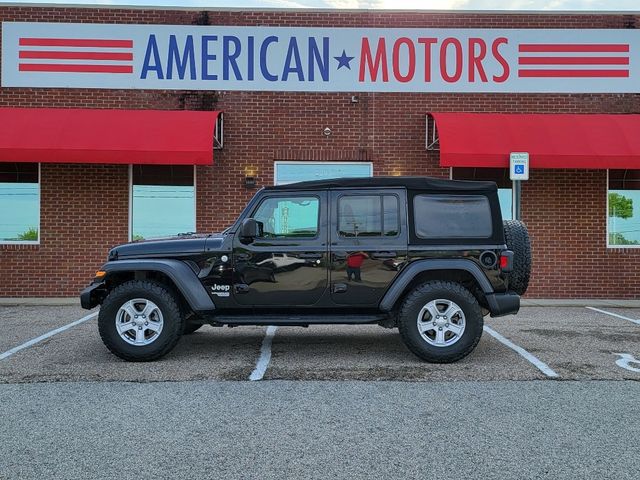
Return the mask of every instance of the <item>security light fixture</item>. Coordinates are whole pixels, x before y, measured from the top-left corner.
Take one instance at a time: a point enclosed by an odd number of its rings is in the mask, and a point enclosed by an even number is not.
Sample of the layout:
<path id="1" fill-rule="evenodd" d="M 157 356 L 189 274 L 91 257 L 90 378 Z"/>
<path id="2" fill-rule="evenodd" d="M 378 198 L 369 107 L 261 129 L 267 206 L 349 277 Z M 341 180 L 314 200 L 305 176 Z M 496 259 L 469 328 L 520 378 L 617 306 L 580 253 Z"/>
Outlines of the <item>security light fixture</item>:
<path id="1" fill-rule="evenodd" d="M 252 188 L 256 188 L 257 184 L 257 180 L 255 176 L 245 176 L 244 181 L 244 186 L 249 189 Z"/>

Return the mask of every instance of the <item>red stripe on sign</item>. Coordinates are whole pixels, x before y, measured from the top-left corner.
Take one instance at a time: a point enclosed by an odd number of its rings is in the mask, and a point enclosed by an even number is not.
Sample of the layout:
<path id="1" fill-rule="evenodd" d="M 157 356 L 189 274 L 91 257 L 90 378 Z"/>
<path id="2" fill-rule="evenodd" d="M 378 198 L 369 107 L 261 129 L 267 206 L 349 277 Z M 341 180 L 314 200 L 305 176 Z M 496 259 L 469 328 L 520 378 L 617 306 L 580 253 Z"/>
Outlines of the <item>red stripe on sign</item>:
<path id="1" fill-rule="evenodd" d="M 569 78 L 584 77 L 629 77 L 629 70 L 553 70 L 545 69 L 543 70 L 518 70 L 518 77 L 565 77 Z"/>
<path id="2" fill-rule="evenodd" d="M 54 64 L 19 64 L 19 71 L 46 72 L 71 72 L 94 73 L 133 73 L 133 66 L 115 65 L 86 65 Z"/>
<path id="3" fill-rule="evenodd" d="M 629 44 L 519 44 L 519 52 L 629 52 Z"/>
<path id="4" fill-rule="evenodd" d="M 133 48 L 133 40 L 118 40 L 96 39 L 71 39 L 49 38 L 20 38 L 19 43 L 20 46 L 54 46 L 77 47 L 88 47 L 111 48 Z"/>
<path id="5" fill-rule="evenodd" d="M 94 60 L 106 60 L 129 61 L 133 60 L 133 53 L 103 52 L 70 52 L 56 51 L 19 51 L 19 58 L 24 59 L 71 59 Z"/>
<path id="6" fill-rule="evenodd" d="M 519 57 L 519 64 L 524 65 L 604 65 L 629 65 L 629 57 Z"/>

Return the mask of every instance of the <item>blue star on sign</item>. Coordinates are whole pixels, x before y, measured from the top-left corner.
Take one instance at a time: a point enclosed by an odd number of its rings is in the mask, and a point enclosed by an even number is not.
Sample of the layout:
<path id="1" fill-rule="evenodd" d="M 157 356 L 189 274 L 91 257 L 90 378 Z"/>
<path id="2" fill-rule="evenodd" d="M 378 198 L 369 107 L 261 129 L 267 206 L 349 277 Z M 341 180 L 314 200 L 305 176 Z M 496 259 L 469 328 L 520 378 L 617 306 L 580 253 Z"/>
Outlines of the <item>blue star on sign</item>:
<path id="1" fill-rule="evenodd" d="M 337 69 L 341 69 L 344 65 L 347 69 L 351 70 L 350 65 L 350 61 L 352 61 L 354 57 L 347 56 L 347 55 L 344 49 L 341 56 L 332 57 L 338 61 L 338 64 Z"/>

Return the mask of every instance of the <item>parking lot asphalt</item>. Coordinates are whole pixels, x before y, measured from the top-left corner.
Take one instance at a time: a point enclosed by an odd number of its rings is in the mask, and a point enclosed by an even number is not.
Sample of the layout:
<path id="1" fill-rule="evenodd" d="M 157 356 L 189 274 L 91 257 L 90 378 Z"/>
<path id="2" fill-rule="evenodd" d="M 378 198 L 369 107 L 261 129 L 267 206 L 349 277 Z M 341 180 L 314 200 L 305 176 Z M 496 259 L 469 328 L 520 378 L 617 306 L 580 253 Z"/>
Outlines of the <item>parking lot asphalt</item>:
<path id="1" fill-rule="evenodd" d="M 0 479 L 59 479 L 234 478 L 443 479 L 637 479 L 639 417 L 635 414 L 640 385 L 640 309 L 602 306 L 595 310 L 583 306 L 523 307 L 518 315 L 485 320 L 486 330 L 475 352 L 455 364 L 437 365 L 422 362 L 406 349 L 397 331 L 374 326 L 348 326 L 203 328 L 183 338 L 174 350 L 157 362 L 129 364 L 109 353 L 99 337 L 96 316 L 75 306 L 0 306 Z"/>
<path id="2" fill-rule="evenodd" d="M 637 443 L 640 418 L 636 413 L 640 383 L 614 381 L 592 382 L 533 381 L 529 382 L 302 382 L 298 381 L 232 382 L 211 381 L 158 383 L 88 382 L 0 385 L 0 479 L 94 479 L 134 480 L 163 478 L 218 479 L 464 479 L 469 480 L 550 479 L 636 480 L 640 466 Z"/>
<path id="3" fill-rule="evenodd" d="M 485 332 L 476 350 L 466 358 L 454 364 L 436 365 L 422 362 L 406 349 L 397 331 L 374 326 L 313 326 L 308 328 L 278 327 L 273 337 L 264 380 L 347 380 L 448 381 L 535 380 L 550 378 L 530 360 L 500 340 Z M 205 326 L 194 334 L 183 337 L 177 347 L 163 359 L 149 363 L 131 363 L 120 360 L 108 352 L 98 335 L 96 317 L 86 321 L 0 360 L 0 383 L 18 383 L 64 381 L 124 381 L 139 382 L 205 380 L 247 380 L 256 366 L 265 336 L 266 327 L 217 328 Z M 640 324 L 621 318 L 640 319 L 640 308 L 605 308 L 611 315 L 582 307 L 523 307 L 518 315 L 485 320 L 488 327 L 553 370 L 557 380 L 640 380 L 640 337 Z M 88 312 L 76 307 L 60 306 L 35 306 L 9 307 L 1 306 L 0 311 L 0 353 L 85 316 Z"/>

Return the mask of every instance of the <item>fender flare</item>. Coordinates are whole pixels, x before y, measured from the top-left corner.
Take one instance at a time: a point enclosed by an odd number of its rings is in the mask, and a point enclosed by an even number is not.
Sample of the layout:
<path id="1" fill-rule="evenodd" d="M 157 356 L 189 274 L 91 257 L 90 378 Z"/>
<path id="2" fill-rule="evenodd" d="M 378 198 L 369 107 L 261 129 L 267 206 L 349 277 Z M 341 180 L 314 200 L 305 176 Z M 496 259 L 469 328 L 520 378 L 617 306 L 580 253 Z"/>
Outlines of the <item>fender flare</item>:
<path id="1" fill-rule="evenodd" d="M 110 273 L 122 272 L 151 271 L 161 272 L 171 279 L 175 286 L 181 293 L 191 308 L 195 311 L 209 311 L 215 309 L 215 305 L 207 293 L 204 287 L 192 269 L 185 263 L 179 260 L 171 259 L 140 259 L 136 260 L 121 260 L 108 262 L 103 265 L 101 269 L 107 272 L 107 279 Z"/>
<path id="2" fill-rule="evenodd" d="M 477 264 L 470 260 L 464 259 L 435 259 L 431 260 L 418 260 L 411 263 L 401 271 L 383 297 L 379 305 L 380 311 L 389 312 L 400 297 L 405 289 L 414 278 L 419 274 L 426 271 L 441 270 L 461 270 L 470 273 L 475 279 L 485 294 L 489 295 L 494 293 L 493 287 L 482 270 Z"/>

